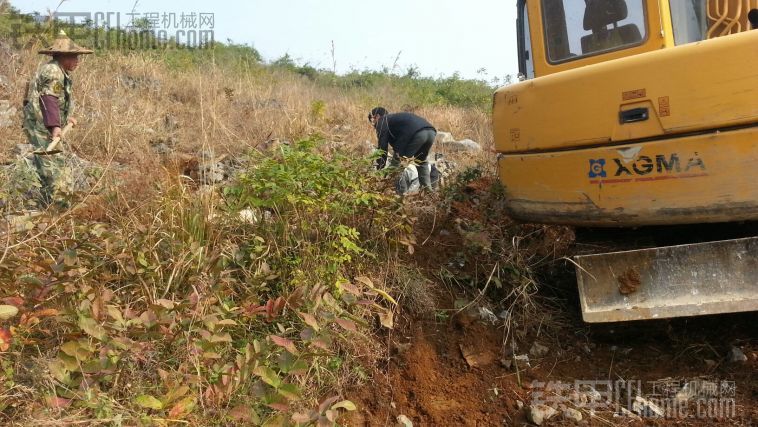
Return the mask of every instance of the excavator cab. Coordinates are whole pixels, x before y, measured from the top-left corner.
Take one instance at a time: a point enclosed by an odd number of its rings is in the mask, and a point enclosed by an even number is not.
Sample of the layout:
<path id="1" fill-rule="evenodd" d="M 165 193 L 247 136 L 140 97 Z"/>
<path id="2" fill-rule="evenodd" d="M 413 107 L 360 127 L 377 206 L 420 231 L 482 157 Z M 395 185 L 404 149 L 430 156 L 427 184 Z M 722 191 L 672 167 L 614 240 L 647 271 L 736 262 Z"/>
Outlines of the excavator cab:
<path id="1" fill-rule="evenodd" d="M 501 182 L 504 186 L 508 214 L 517 220 L 591 228 L 622 228 L 691 226 L 758 221 L 758 101 L 758 31 L 752 31 L 751 18 L 758 15 L 758 0 L 518 0 L 517 24 L 520 82 L 499 89 L 494 95 L 493 126 Z M 758 310 L 758 239 L 749 235 L 746 240 L 697 241 L 672 247 L 647 247 L 577 258 L 577 273 L 584 317 L 587 322 L 606 322 Z"/>

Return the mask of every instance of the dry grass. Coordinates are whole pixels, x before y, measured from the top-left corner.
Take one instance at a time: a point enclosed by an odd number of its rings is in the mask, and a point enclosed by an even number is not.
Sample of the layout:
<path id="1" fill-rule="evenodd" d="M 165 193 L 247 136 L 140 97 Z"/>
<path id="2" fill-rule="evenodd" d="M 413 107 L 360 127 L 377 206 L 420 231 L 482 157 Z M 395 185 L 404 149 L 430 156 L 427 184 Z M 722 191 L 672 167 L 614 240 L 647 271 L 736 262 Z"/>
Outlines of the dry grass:
<path id="1" fill-rule="evenodd" d="M 165 396 L 166 412 L 152 412 L 155 421 L 170 411 L 201 425 L 234 418 L 235 401 L 251 401 L 254 390 L 241 379 L 218 385 L 221 371 L 234 378 L 250 366 L 212 366 L 200 359 L 192 340 L 202 340 L 191 327 L 161 331 L 184 343 L 173 348 L 167 336 L 138 336 L 111 328 L 111 319 L 101 311 L 112 305 L 125 317 L 132 310 L 161 313 L 158 301 L 172 300 L 190 305 L 194 297 L 206 301 L 189 311 L 172 311 L 189 323 L 205 316 L 224 316 L 249 329 L 246 333 L 265 341 L 267 334 L 295 335 L 299 291 L 286 288 L 284 313 L 272 313 L 294 323 L 245 325 L 239 313 L 225 313 L 221 301 L 241 299 L 242 308 L 275 302 L 275 290 L 251 288 L 271 266 L 261 262 L 236 272 L 236 278 L 215 272 L 217 260 L 227 258 L 256 238 L 254 231 L 227 219 L 213 220 L 220 200 L 213 192 L 199 192 L 179 178 L 181 154 L 194 155 L 205 150 L 242 159 L 247 151 L 269 147 L 271 141 L 296 141 L 318 133 L 329 143 L 320 147 L 327 157 L 339 153 L 359 159 L 371 152 L 376 138 L 365 118 L 366 111 L 378 104 L 395 111 L 410 103 L 392 87 L 370 92 L 364 89 L 337 90 L 285 71 L 258 66 L 243 70 L 207 65 L 202 68 L 171 69 L 155 55 L 136 53 L 129 55 L 107 54 L 85 58 L 74 76 L 79 126 L 70 135 L 71 150 L 82 158 L 100 165 L 106 172 L 91 193 L 79 198 L 74 208 L 62 215 L 45 217 L 46 224 L 26 234 L 6 235 L 0 250 L 0 264 L 6 273 L 16 269 L 44 277 L 70 277 L 70 285 L 52 292 L 14 283 L 0 297 L 19 295 L 36 300 L 39 308 L 61 300 L 73 306 L 60 309 L 59 319 L 67 319 L 62 326 L 42 317 L 42 324 L 21 324 L 14 332 L 35 344 L 14 347 L 11 359 L 0 358 L 4 368 L 16 371 L 15 386 L 0 393 L 5 402 L 13 402 L 13 418 L 42 425 L 114 422 L 115 414 L 135 421 L 142 415 L 133 398 L 141 393 L 159 396 L 187 380 L 198 408 L 191 417 L 180 412 L 182 401 Z M 123 359 L 117 380 L 94 375 L 91 380 L 111 383 L 110 390 L 94 391 L 77 410 L 66 410 L 47 400 L 61 386 L 44 368 L 56 358 L 60 345 L 77 336 L 89 337 L 90 345 L 102 354 L 113 352 Z M 317 406 L 319 399 L 368 379 L 361 365 L 370 366 L 382 351 L 366 328 L 352 338 L 337 342 L 335 354 L 314 356 L 308 376 L 298 381 L 304 397 L 292 410 Z M 483 111 L 453 107 L 423 107 L 416 110 L 442 130 L 481 142 L 486 149 L 492 146 L 488 115 Z M 7 61 L 0 62 L 0 75 L 7 77 L 8 84 L 0 87 L 0 99 L 9 99 L 19 110 L 27 83 L 44 57 L 0 46 Z M 404 304 L 419 315 L 434 310 L 426 280 L 410 271 L 403 284 Z M 123 352 L 110 341 L 92 338 L 92 330 L 83 335 L 75 316 L 89 316 L 109 328 L 109 334 L 134 340 L 140 346 Z M 11 147 L 26 140 L 16 126 L 0 129 L 0 161 L 8 159 Z M 72 246 L 78 250 L 78 268 L 66 273 L 50 273 L 51 268 L 64 262 Z M 269 239 L 264 228 L 257 235 L 266 237 L 271 252 L 284 260 L 294 248 Z M 488 151 L 469 157 L 455 156 L 459 164 L 492 163 Z M 150 147 L 159 142 L 172 146 L 176 159 L 158 155 Z M 155 264 L 149 276 L 123 273 L 138 269 L 141 256 L 146 264 Z M 381 255 L 391 264 L 397 261 L 397 249 L 385 248 Z M 302 289 L 319 294 L 325 285 L 310 282 Z M 25 364 L 18 358 L 36 347 L 36 357 Z M 234 353 L 216 343 L 220 356 L 234 358 Z M 373 313 L 355 309 L 356 320 Z M 383 277 L 384 268 L 378 265 L 375 277 Z M 99 235 L 101 226 L 114 236 Z M 238 327 L 228 327 L 237 340 Z M 314 272 L 321 266 L 305 264 Z M 300 279 L 311 280 L 307 270 Z M 33 341 L 44 336 L 44 344 Z M 119 247 L 106 249 L 117 241 Z"/>

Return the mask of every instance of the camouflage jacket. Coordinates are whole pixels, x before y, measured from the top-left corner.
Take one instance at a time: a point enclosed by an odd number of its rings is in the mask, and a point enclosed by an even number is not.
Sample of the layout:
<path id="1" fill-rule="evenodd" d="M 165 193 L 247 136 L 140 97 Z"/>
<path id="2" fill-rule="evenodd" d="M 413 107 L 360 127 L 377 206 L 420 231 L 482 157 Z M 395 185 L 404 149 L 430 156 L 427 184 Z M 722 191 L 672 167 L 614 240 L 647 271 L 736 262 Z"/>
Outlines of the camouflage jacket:
<path id="1" fill-rule="evenodd" d="M 58 100 L 58 105 L 60 109 L 60 116 L 61 122 L 64 126 L 73 112 L 74 106 L 72 88 L 73 83 L 71 78 L 54 59 L 52 61 L 42 64 L 29 84 L 27 93 L 24 103 L 24 127 L 30 130 L 34 130 L 40 132 L 47 132 L 43 121 L 42 106 L 40 100 L 40 96 L 49 95 L 55 96 Z"/>

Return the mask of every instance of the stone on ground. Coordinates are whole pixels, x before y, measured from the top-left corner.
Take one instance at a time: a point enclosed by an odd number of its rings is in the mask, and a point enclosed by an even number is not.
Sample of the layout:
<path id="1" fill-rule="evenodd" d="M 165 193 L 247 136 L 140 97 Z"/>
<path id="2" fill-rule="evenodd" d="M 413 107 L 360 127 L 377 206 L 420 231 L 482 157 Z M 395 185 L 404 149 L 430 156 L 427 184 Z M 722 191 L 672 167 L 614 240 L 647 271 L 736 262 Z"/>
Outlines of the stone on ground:
<path id="1" fill-rule="evenodd" d="M 542 425 L 546 421 L 552 418 L 557 414 L 557 410 L 551 407 L 546 405 L 539 404 L 537 405 L 531 405 L 526 408 L 526 415 L 528 420 L 532 423 L 538 426 Z"/>

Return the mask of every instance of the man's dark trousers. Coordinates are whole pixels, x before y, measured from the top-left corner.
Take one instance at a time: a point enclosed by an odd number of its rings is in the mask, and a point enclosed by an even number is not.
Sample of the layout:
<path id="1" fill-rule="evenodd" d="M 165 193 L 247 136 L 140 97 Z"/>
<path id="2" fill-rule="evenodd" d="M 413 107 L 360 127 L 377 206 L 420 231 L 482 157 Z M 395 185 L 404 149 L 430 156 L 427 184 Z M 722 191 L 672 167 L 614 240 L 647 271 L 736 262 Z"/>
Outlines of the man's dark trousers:
<path id="1" fill-rule="evenodd" d="M 427 159 L 436 137 L 437 132 L 431 128 L 419 130 L 404 147 L 394 147 L 394 156 L 391 162 L 392 166 L 399 166 L 400 157 L 413 158 L 416 160 L 420 186 L 431 190 L 432 188 L 430 175 L 431 171 L 430 166 Z"/>

